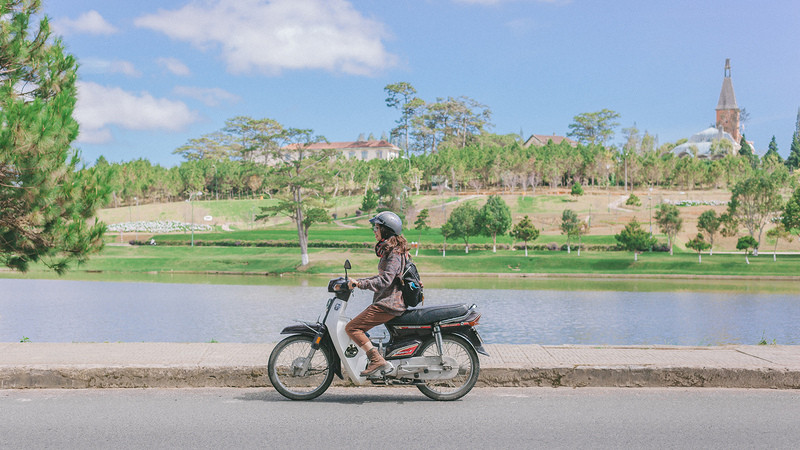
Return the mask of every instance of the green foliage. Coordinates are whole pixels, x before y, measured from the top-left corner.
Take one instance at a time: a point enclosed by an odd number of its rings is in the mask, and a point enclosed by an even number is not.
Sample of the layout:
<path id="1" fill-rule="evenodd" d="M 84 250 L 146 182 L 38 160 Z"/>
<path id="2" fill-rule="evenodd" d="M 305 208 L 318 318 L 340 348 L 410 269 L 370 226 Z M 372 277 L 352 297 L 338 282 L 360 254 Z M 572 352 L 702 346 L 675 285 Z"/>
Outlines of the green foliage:
<path id="1" fill-rule="evenodd" d="M 698 233 L 696 237 L 687 242 L 686 247 L 695 250 L 699 255 L 703 251 L 710 248 L 711 244 L 705 241 L 702 233 Z"/>
<path id="2" fill-rule="evenodd" d="M 745 236 L 739 238 L 737 242 L 736 248 L 739 250 L 744 250 L 745 253 L 749 253 L 750 249 L 754 249 L 758 247 L 758 242 L 751 236 Z"/>
<path id="3" fill-rule="evenodd" d="M 682 228 L 683 220 L 680 216 L 679 210 L 677 206 L 666 203 L 661 205 L 655 215 L 655 218 L 658 225 L 662 232 L 668 236 L 668 243 L 671 255 L 673 252 L 674 239 L 677 234 Z"/>
<path id="4" fill-rule="evenodd" d="M 462 239 L 465 244 L 465 252 L 468 252 L 470 237 L 479 234 L 479 225 L 478 221 L 479 211 L 475 206 L 469 203 L 465 203 L 455 208 L 452 212 L 445 225 L 448 225 L 452 237 Z"/>
<path id="5" fill-rule="evenodd" d="M 764 156 L 764 160 L 770 157 L 774 157 L 781 163 L 783 163 L 783 160 L 780 155 L 778 151 L 778 146 L 776 141 L 776 137 L 773 135 L 768 147 L 768 150 Z"/>
<path id="6" fill-rule="evenodd" d="M 26 271 L 30 263 L 40 261 L 61 275 L 73 262 L 81 263 L 102 248 L 105 225 L 96 221 L 88 223 L 98 207 L 105 203 L 109 193 L 107 177 L 98 170 L 85 168 L 78 170 L 81 155 L 69 145 L 78 135 L 78 124 L 73 118 L 76 96 L 77 63 L 74 57 L 65 53 L 61 40 L 51 38 L 49 20 L 45 17 L 40 19 L 37 27 L 30 20 L 39 17 L 40 1 L 20 0 L 0 3 L 0 135 L 0 262 L 13 270 Z"/>
<path id="7" fill-rule="evenodd" d="M 722 222 L 721 218 L 717 216 L 716 212 L 712 209 L 708 209 L 702 213 L 698 218 L 698 222 L 697 226 L 699 230 L 705 233 L 709 240 L 709 248 L 713 247 L 715 236 L 719 231 Z"/>
<path id="8" fill-rule="evenodd" d="M 301 265 L 305 266 L 309 263 L 308 256 L 308 229 L 315 223 L 330 221 L 327 211 L 331 195 L 326 186 L 331 183 L 333 177 L 332 164 L 333 151 L 322 151 L 308 152 L 310 145 L 316 142 L 323 141 L 324 137 L 313 135 L 313 130 L 285 129 L 282 137 L 294 150 L 294 158 L 282 159 L 278 149 L 272 156 L 279 161 L 270 175 L 270 185 L 282 187 L 275 195 L 278 203 L 261 208 L 261 213 L 256 220 L 279 214 L 289 217 L 296 224 L 301 253 Z"/>
<path id="9" fill-rule="evenodd" d="M 739 156 L 744 159 L 750 163 L 751 167 L 756 168 L 759 162 L 758 157 L 754 152 L 752 148 L 743 134 L 740 140 L 740 145 Z"/>
<path id="10" fill-rule="evenodd" d="M 573 117 L 573 123 L 569 125 L 570 131 L 567 135 L 575 138 L 578 142 L 586 144 L 596 144 L 605 145 L 614 135 L 614 129 L 620 124 L 614 120 L 619 118 L 620 114 L 614 111 L 605 109 L 599 111 L 588 113 L 583 113 Z"/>
<path id="11" fill-rule="evenodd" d="M 627 200 L 625 204 L 629 206 L 641 206 L 641 202 L 639 198 L 635 194 L 631 193 Z"/>
<path id="12" fill-rule="evenodd" d="M 581 223 L 576 212 L 566 208 L 562 213 L 560 229 L 561 227 L 562 234 L 567 235 L 567 244 L 568 250 L 571 246 L 571 242 L 574 237 L 579 235 L 581 231 Z"/>
<path id="13" fill-rule="evenodd" d="M 497 195 L 490 195 L 487 200 L 480 210 L 477 219 L 477 224 L 480 230 L 480 234 L 491 237 L 496 245 L 496 238 L 498 234 L 502 235 L 508 232 L 512 222 L 511 212 L 509 207 L 501 197 Z"/>
<path id="14" fill-rule="evenodd" d="M 650 236 L 648 232 L 642 228 L 636 218 L 632 218 L 619 234 L 615 235 L 615 238 L 622 248 L 635 253 L 640 253 L 650 248 L 656 244 L 656 239 Z"/>
<path id="15" fill-rule="evenodd" d="M 427 221 L 429 218 L 429 209 L 422 209 L 418 215 L 414 223 L 415 227 L 413 228 L 416 230 L 424 230 L 431 229 Z"/>
<path id="16" fill-rule="evenodd" d="M 28 337 L 23 336 L 21 340 L 18 342 L 22 343 L 26 343 L 30 342 L 30 338 Z"/>
<path id="17" fill-rule="evenodd" d="M 800 188 L 797 188 L 791 196 L 784 206 L 781 220 L 785 229 L 796 234 L 800 234 Z"/>
<path id="18" fill-rule="evenodd" d="M 571 191 L 571 195 L 576 198 L 581 196 L 584 194 L 584 190 L 580 183 L 576 183 L 572 185 Z"/>
<path id="19" fill-rule="evenodd" d="M 523 241 L 527 248 L 527 243 L 530 241 L 534 241 L 540 236 L 540 230 L 535 227 L 527 215 L 525 215 L 521 221 L 514 225 L 511 234 L 515 239 Z"/>
<path id="20" fill-rule="evenodd" d="M 363 197 L 361 204 L 361 209 L 365 214 L 369 214 L 371 211 L 375 210 L 378 206 L 378 197 L 372 189 L 368 189 Z"/>
<path id="21" fill-rule="evenodd" d="M 748 178 L 737 183 L 732 190 L 731 199 L 728 206 L 728 214 L 746 227 L 750 236 L 756 238 L 756 242 L 760 243 L 763 229 L 775 214 L 780 211 L 783 205 L 781 196 L 778 188 L 779 184 L 775 177 L 762 171 L 758 171 Z"/>

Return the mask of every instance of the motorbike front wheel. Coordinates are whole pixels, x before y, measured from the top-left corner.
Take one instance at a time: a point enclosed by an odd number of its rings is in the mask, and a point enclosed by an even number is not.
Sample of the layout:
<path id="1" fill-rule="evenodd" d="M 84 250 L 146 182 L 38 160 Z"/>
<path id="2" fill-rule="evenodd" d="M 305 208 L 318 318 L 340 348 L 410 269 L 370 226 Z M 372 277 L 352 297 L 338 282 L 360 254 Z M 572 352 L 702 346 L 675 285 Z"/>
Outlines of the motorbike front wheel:
<path id="1" fill-rule="evenodd" d="M 423 384 L 417 384 L 418 389 L 429 398 L 436 400 L 447 401 L 459 399 L 468 393 L 476 383 L 479 373 L 479 360 L 477 354 L 472 345 L 462 338 L 454 335 L 443 335 L 442 340 L 442 356 L 452 357 L 458 365 L 458 372 L 454 378 L 441 380 L 431 380 Z M 421 356 L 439 356 L 435 339 L 431 338 L 423 344 Z"/>
<path id="2" fill-rule="evenodd" d="M 294 335 L 286 338 L 276 345 L 270 356 L 268 364 L 268 375 L 273 386 L 282 395 L 293 400 L 310 400 L 317 397 L 326 391 L 333 379 L 334 373 L 331 368 L 332 358 L 327 347 L 321 347 L 314 352 L 310 360 L 308 358 L 311 353 L 312 337 L 303 335 Z"/>

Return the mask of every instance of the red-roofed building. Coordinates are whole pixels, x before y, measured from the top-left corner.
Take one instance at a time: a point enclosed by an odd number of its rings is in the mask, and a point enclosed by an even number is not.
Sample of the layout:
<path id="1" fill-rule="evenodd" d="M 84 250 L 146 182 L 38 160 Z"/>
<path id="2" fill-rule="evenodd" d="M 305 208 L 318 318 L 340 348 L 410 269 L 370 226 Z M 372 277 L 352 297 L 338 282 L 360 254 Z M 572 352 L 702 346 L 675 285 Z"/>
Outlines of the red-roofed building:
<path id="1" fill-rule="evenodd" d="M 525 141 L 524 146 L 526 148 L 532 145 L 537 147 L 541 147 L 546 145 L 548 141 L 552 141 L 556 145 L 560 144 L 563 141 L 567 141 L 573 148 L 577 147 L 577 142 L 568 138 L 563 136 L 551 135 L 543 135 L 533 134 Z"/>
<path id="2" fill-rule="evenodd" d="M 399 157 L 401 149 L 385 140 L 379 140 L 377 141 L 326 142 L 315 143 L 305 148 L 305 151 L 310 152 L 317 150 L 323 150 L 332 149 L 336 150 L 348 159 L 368 160 L 379 159 L 390 160 Z M 282 149 L 284 152 L 284 159 L 289 160 L 293 160 L 297 158 L 297 154 L 292 151 L 298 148 L 298 144 L 293 144 Z M 268 161 L 271 166 L 274 162 Z"/>

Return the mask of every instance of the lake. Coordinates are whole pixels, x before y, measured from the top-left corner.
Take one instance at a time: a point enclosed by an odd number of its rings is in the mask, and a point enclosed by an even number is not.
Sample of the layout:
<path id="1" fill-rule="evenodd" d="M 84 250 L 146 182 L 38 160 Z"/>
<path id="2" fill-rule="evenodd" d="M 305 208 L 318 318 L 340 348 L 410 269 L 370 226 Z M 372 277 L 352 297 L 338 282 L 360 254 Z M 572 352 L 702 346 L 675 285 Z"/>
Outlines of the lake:
<path id="1" fill-rule="evenodd" d="M 796 294 L 780 289 L 776 292 L 753 291 L 752 282 L 721 291 L 707 289 L 714 281 L 704 281 L 702 292 L 693 291 L 686 281 L 670 282 L 673 290 L 659 290 L 663 280 L 649 288 L 638 282 L 570 279 L 552 280 L 470 279 L 433 280 L 426 289 L 426 306 L 459 303 L 478 304 L 483 314 L 479 330 L 487 343 L 560 345 L 565 344 L 598 345 L 692 345 L 756 344 L 763 339 L 780 344 L 800 344 L 800 308 Z M 25 337 L 37 342 L 278 342 L 282 328 L 297 319 L 314 321 L 319 317 L 330 295 L 324 288 L 326 277 L 271 279 L 253 276 L 260 284 L 247 285 L 227 284 L 229 277 L 210 277 L 211 284 L 116 282 L 0 278 L 0 342 L 17 342 Z M 357 291 L 347 311 L 353 316 L 369 304 L 372 293 Z M 636 290 L 604 289 L 625 287 L 634 286 Z"/>

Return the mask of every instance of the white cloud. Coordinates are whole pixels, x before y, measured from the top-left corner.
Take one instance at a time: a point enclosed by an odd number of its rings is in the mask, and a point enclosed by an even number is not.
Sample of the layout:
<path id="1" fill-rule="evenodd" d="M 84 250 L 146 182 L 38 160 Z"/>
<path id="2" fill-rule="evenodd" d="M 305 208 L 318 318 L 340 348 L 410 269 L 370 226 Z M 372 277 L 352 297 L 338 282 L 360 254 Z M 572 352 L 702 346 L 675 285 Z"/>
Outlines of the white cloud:
<path id="1" fill-rule="evenodd" d="M 133 77 L 139 77 L 142 75 L 130 61 L 118 60 L 111 61 L 94 58 L 87 58 L 80 61 L 80 72 L 98 74 L 115 74 L 117 73 Z"/>
<path id="2" fill-rule="evenodd" d="M 240 97 L 225 90 L 220 88 L 206 88 L 182 86 L 179 86 L 174 88 L 173 92 L 178 95 L 198 100 L 210 107 L 216 107 L 224 103 L 235 103 L 241 100 Z"/>
<path id="3" fill-rule="evenodd" d="M 108 35 L 116 33 L 118 30 L 108 22 L 95 10 L 91 10 L 81 15 L 76 19 L 70 19 L 66 18 L 54 20 L 52 24 L 55 32 L 62 35 L 83 33 L 97 35 Z"/>
<path id="4" fill-rule="evenodd" d="M 91 82 L 78 82 L 78 99 L 74 115 L 81 127 L 79 142 L 90 143 L 109 143 L 113 138 L 108 127 L 113 125 L 132 130 L 157 130 L 178 131 L 198 120 L 198 115 L 182 102 L 154 97 L 146 92 L 135 94 L 116 87 L 110 87 Z"/>
<path id="5" fill-rule="evenodd" d="M 173 74 L 180 76 L 187 76 L 191 74 L 191 70 L 184 63 L 179 60 L 175 58 L 169 57 L 163 57 L 156 59 L 157 63 Z"/>
<path id="6" fill-rule="evenodd" d="M 544 3 L 563 4 L 570 3 L 572 0 L 452 0 L 453 2 L 458 3 L 470 4 L 485 5 L 498 5 L 504 3 L 520 2 L 539 3 Z"/>
<path id="7" fill-rule="evenodd" d="M 136 25 L 161 32 L 175 39 L 189 42 L 201 49 L 219 48 L 230 72 L 236 73 L 257 72 L 277 74 L 286 69 L 320 69 L 351 74 L 369 75 L 395 64 L 396 57 L 386 51 L 382 41 L 388 34 L 383 24 L 364 17 L 346 0 L 196 0 L 179 9 L 170 11 L 162 10 L 155 14 L 144 16 L 135 20 Z"/>

